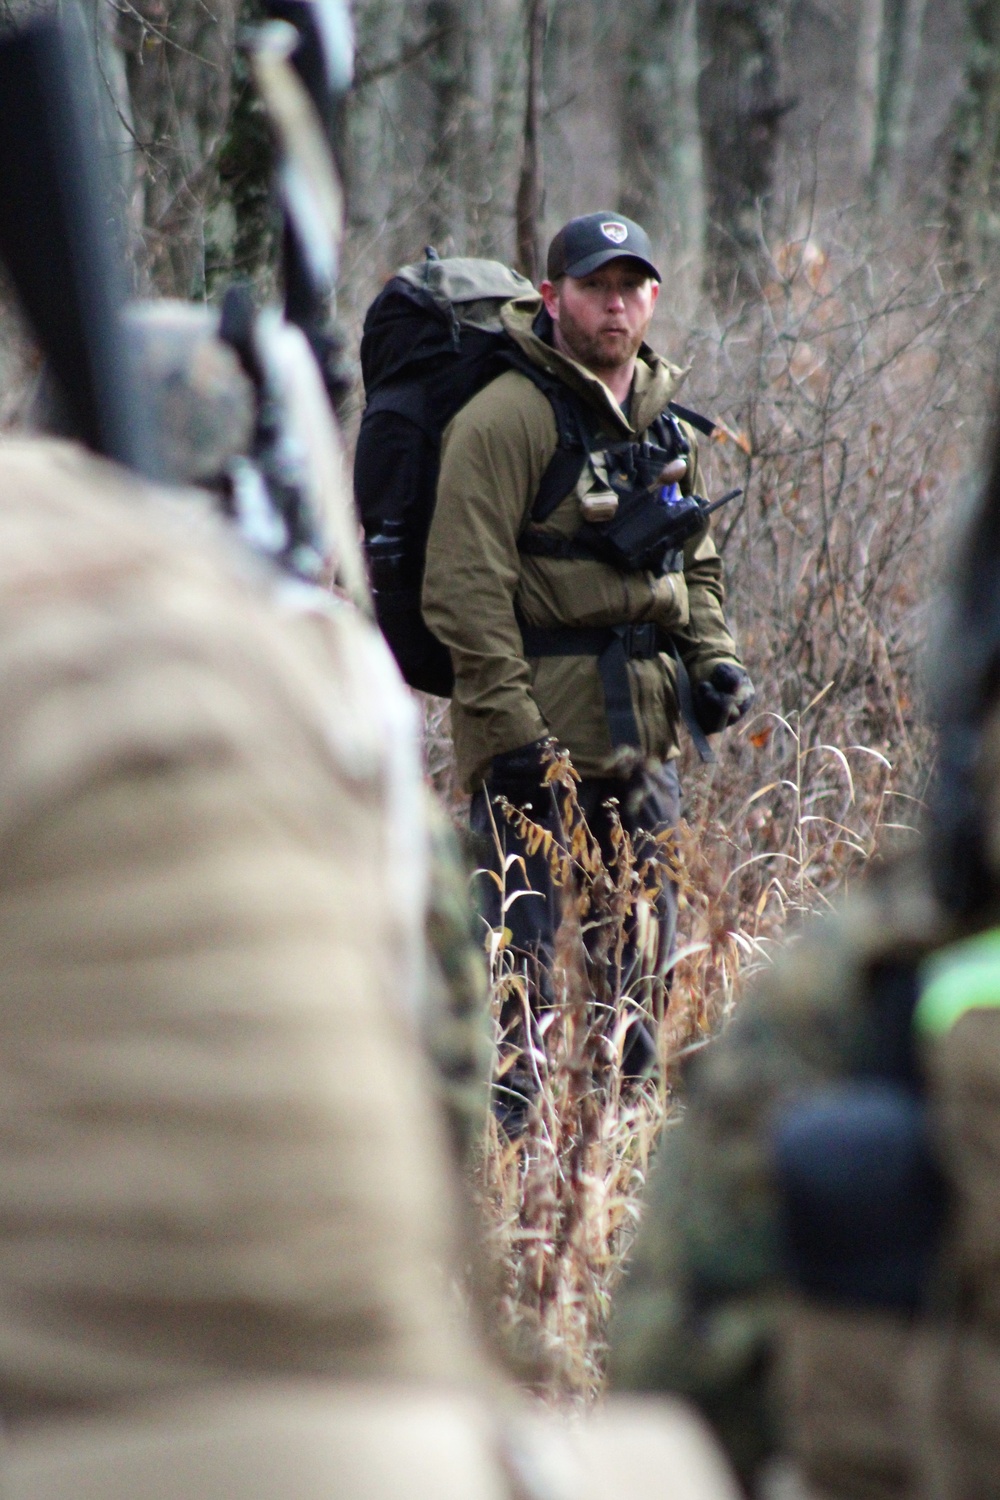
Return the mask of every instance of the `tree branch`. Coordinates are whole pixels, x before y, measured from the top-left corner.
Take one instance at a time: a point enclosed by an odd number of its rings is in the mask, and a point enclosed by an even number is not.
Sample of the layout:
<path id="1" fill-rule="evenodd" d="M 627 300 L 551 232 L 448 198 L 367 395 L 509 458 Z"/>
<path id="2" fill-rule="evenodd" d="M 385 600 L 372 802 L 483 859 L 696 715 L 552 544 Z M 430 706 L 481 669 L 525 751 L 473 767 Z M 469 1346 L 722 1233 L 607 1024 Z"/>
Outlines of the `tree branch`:
<path id="1" fill-rule="evenodd" d="M 367 66 L 359 59 L 356 64 L 353 85 L 355 91 L 376 80 L 400 71 L 410 65 L 444 38 L 452 28 L 448 26 L 442 26 L 427 33 L 417 41 L 402 49 L 395 58 L 376 64 Z"/>

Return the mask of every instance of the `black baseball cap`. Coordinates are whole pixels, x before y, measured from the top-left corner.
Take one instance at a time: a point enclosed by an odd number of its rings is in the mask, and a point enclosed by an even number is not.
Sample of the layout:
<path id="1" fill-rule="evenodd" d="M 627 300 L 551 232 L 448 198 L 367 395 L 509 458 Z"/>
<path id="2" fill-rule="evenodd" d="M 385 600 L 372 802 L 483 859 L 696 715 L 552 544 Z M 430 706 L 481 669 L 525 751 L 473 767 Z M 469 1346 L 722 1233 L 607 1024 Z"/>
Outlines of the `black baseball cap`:
<path id="1" fill-rule="evenodd" d="M 559 230 L 549 246 L 547 258 L 547 278 L 552 282 L 565 275 L 577 278 L 585 276 L 610 260 L 625 258 L 636 261 L 658 282 L 663 280 L 653 261 L 649 237 L 639 224 L 619 214 L 600 211 L 572 219 Z"/>

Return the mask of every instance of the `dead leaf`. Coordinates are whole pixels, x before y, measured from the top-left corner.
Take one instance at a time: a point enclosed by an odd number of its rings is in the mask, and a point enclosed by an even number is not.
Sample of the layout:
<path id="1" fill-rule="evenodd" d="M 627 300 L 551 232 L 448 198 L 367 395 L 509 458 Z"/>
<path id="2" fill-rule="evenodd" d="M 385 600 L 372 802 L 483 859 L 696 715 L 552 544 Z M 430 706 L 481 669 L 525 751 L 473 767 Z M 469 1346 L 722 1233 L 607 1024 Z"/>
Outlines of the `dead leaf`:
<path id="1" fill-rule="evenodd" d="M 720 421 L 716 420 L 714 430 L 712 434 L 712 440 L 718 442 L 732 442 L 748 457 L 752 457 L 752 449 L 748 436 L 742 432 L 735 432 Z"/>

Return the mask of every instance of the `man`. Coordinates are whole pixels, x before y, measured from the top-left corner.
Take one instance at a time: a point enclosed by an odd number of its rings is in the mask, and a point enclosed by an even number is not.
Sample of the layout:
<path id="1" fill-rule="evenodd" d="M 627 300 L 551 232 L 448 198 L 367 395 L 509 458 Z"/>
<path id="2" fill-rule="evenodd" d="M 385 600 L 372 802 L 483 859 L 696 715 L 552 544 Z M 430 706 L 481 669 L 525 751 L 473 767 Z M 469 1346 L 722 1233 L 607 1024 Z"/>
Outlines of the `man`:
<path id="1" fill-rule="evenodd" d="M 954 911 L 935 889 L 930 868 L 946 858 L 937 837 L 913 856 L 877 871 L 855 891 L 845 910 L 789 947 L 743 1002 L 727 1032 L 697 1057 L 687 1079 L 687 1112 L 661 1145 L 633 1261 L 616 1305 L 609 1366 L 612 1389 L 683 1393 L 697 1403 L 719 1434 L 750 1495 L 764 1493 L 777 1457 L 793 1460 L 810 1494 L 833 1500 L 904 1500 L 928 1494 L 953 1497 L 997 1495 L 1000 1370 L 1000 1176 L 1000 943 L 1000 715 L 993 704 L 975 766 L 986 875 L 976 912 Z"/>
<path id="2" fill-rule="evenodd" d="M 363 662 L 370 683 L 383 649 L 372 631 L 347 610 L 330 620 L 335 652 L 274 611 L 221 535 L 115 468 L 63 443 L 19 441 L 2 445 L 4 563 L 0 575 L 0 712 L 3 734 L 4 955 L 0 984 L 5 1278 L 0 1298 L 0 1406 L 6 1419 L 145 1398 L 244 1371 L 380 1374 L 451 1367 L 457 1336 L 432 1271 L 447 1252 L 447 1232 L 423 1217 L 451 1212 L 436 1161 L 440 1142 L 399 998 L 412 988 L 411 914 L 382 885 L 391 780 L 377 695 L 355 675 Z"/>
<path id="3" fill-rule="evenodd" d="M 621 215 L 597 212 L 570 220 L 551 241 L 540 296 L 520 297 L 504 310 L 504 325 L 517 350 L 515 364 L 466 405 L 445 432 L 437 503 L 428 544 L 423 597 L 424 618 L 451 651 L 455 672 L 452 718 L 459 777 L 472 793 L 471 827 L 483 837 L 496 880 L 488 880 L 484 914 L 493 926 L 510 928 L 514 949 L 548 959 L 559 909 L 545 854 L 530 856 L 505 822 L 495 799 L 504 796 L 561 837 L 560 813 L 545 779 L 551 741 L 568 751 L 580 780 L 577 797 L 607 862 L 614 858 L 609 798 L 615 798 L 625 830 L 655 833 L 672 825 L 677 816 L 681 705 L 690 690 L 695 733 L 716 733 L 746 713 L 754 693 L 723 615 L 722 569 L 706 524 L 680 548 L 663 549 L 657 557 L 608 561 L 608 534 L 625 513 L 657 518 L 665 500 L 700 488 L 695 431 L 665 410 L 681 375 L 645 343 L 662 281 L 645 231 Z M 580 438 L 578 459 L 558 503 L 539 518 L 532 505 L 560 441 L 566 411 Z M 662 974 L 673 939 L 674 901 L 665 881 L 655 968 Z"/>
<path id="4" fill-rule="evenodd" d="M 773 970 L 761 975 L 723 1034 L 693 1058 L 684 1078 L 685 1116 L 665 1134 L 651 1175 L 643 1221 L 629 1272 L 618 1295 L 611 1334 L 610 1377 L 614 1389 L 684 1392 L 714 1425 L 751 1494 L 777 1455 L 804 1446 L 789 1435 L 788 1404 L 778 1393 L 780 1333 L 789 1290 L 773 1145 L 776 1122 L 783 1110 L 808 1093 L 873 1080 L 909 1090 L 920 1077 L 911 1024 L 917 971 L 925 953 L 953 937 L 956 924 L 933 897 L 924 861 L 918 857 L 876 872 L 854 892 L 846 909 L 786 948 Z M 817 1452 L 811 1478 L 823 1481 L 822 1494 L 854 1493 L 843 1476 L 868 1471 L 868 1496 L 905 1496 L 913 1476 L 894 1386 L 900 1371 L 897 1318 L 871 1307 L 851 1328 L 855 1341 L 849 1361 L 837 1344 L 846 1393 L 839 1405 L 829 1398 L 806 1403 L 813 1425 L 807 1441 Z M 856 1340 L 858 1322 L 868 1330 L 865 1341 Z"/>

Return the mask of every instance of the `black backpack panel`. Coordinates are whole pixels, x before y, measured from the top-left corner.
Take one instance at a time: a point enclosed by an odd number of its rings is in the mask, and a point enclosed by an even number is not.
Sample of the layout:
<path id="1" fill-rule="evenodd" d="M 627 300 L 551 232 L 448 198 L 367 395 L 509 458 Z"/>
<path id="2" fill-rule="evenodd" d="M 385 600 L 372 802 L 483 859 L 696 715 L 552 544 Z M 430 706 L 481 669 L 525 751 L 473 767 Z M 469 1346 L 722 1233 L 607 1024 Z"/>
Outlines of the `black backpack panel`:
<path id="1" fill-rule="evenodd" d="M 449 652 L 427 628 L 419 607 L 427 540 L 436 498 L 442 433 L 457 411 L 504 368 L 499 359 L 506 336 L 463 327 L 447 346 L 426 327 L 416 329 L 416 369 L 392 345 L 383 322 L 368 345 L 369 365 L 407 374 L 381 387 L 370 397 L 362 420 L 355 456 L 354 487 L 362 522 L 378 621 L 407 683 L 419 690 L 450 697 L 454 680 Z M 413 323 L 402 316 L 393 320 L 397 335 Z M 435 308 L 430 330 L 444 326 Z"/>
<path id="2" fill-rule="evenodd" d="M 460 330 L 457 318 L 424 288 L 414 286 L 399 277 L 393 277 L 371 304 L 365 318 L 360 350 L 361 367 L 365 390 L 369 395 L 405 375 L 409 379 L 419 366 L 456 354 L 459 350 Z"/>

